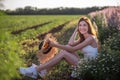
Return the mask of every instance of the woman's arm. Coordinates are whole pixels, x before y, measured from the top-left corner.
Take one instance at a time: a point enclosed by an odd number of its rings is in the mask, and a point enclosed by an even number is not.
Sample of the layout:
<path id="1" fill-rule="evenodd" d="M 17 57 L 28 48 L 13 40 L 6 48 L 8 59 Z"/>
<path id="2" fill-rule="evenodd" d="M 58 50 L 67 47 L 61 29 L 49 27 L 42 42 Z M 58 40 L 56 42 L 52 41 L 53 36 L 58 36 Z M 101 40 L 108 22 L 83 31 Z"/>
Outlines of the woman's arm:
<path id="1" fill-rule="evenodd" d="M 74 46 L 65 45 L 57 44 L 59 43 L 50 42 L 50 44 L 52 47 L 56 47 L 67 51 L 69 52 L 73 52 L 72 53 L 83 48 L 84 47 L 91 44 L 92 43 L 94 39 L 91 37 L 87 37 L 89 38 L 85 39 L 85 41 L 84 41 L 81 43 L 80 43 L 77 45 L 73 47 Z"/>
<path id="2" fill-rule="evenodd" d="M 74 46 L 75 45 L 79 43 L 79 41 L 75 41 L 75 39 L 77 35 L 77 32 L 78 28 L 77 26 L 69 40 L 68 45 Z"/>

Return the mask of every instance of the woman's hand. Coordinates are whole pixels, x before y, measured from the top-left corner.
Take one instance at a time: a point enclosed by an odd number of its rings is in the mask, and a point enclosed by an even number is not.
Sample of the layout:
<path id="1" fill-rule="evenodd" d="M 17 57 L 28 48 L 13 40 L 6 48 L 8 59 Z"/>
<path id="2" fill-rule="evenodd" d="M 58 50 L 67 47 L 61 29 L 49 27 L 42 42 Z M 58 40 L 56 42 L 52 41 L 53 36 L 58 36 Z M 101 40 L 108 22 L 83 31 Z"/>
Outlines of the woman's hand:
<path id="1" fill-rule="evenodd" d="M 56 42 L 51 40 L 49 37 L 48 42 L 51 47 L 55 47 Z"/>
<path id="2" fill-rule="evenodd" d="M 75 40 L 78 33 L 78 27 L 76 27 L 72 35 L 69 40 L 68 44 L 72 46 L 74 45 Z"/>
<path id="3" fill-rule="evenodd" d="M 75 29 L 75 32 L 79 31 L 78 30 L 78 25 Z"/>

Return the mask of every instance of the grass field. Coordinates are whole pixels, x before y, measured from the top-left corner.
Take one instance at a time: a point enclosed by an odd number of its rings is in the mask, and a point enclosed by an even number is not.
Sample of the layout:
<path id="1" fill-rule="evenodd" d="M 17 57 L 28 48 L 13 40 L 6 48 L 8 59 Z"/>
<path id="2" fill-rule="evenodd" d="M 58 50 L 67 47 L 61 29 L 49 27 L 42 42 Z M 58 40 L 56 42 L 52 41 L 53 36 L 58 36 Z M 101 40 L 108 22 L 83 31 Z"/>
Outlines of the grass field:
<path id="1" fill-rule="evenodd" d="M 43 15 L 39 16 L 0 16 L 0 32 L 3 32 L 3 35 L 5 31 L 6 32 L 10 33 L 14 31 L 24 30 L 19 33 L 21 34 L 17 33 L 15 34 L 22 35 L 21 38 L 23 37 L 27 37 L 27 36 L 30 38 L 29 35 L 30 37 L 32 33 L 33 36 L 32 37 L 36 35 L 37 34 L 39 34 L 47 32 L 51 29 L 60 25 L 68 21 L 71 21 L 79 18 L 81 16 L 77 15 L 55 15 L 57 16 L 53 15 L 49 15 L 45 16 L 46 15 Z M 43 25 L 41 26 L 40 24 L 43 24 Z M 25 35 L 27 34 L 28 35 L 26 36 L 23 35 Z M 44 24 L 42 23 L 46 23 L 47 24 Z M 34 27 L 31 29 L 29 28 Z M 49 22 L 47 23 L 45 22 Z M 35 27 L 36 26 L 38 27 Z"/>
<path id="2" fill-rule="evenodd" d="M 20 75 L 18 69 L 21 65 L 22 66 L 26 67 L 31 65 L 31 63 L 39 64 L 38 60 L 37 62 L 36 54 L 38 50 L 38 45 L 47 33 L 52 33 L 59 43 L 63 44 L 67 44 L 68 41 L 72 33 L 77 25 L 77 23 L 81 15 L 36 15 L 38 16 L 33 15 L 25 16 L 26 15 L 19 16 L 15 15 L 15 16 L 2 15 L 4 16 L 0 16 L 0 66 L 0 80 L 34 80 L 34 79 Z M 79 74 L 77 78 L 81 77 L 85 80 L 119 80 L 120 68 L 120 48 L 119 50 L 120 44 L 120 30 L 118 29 L 112 29 L 108 27 L 110 26 L 104 26 L 106 25 L 102 24 L 102 20 L 98 17 L 96 17 L 96 23 L 98 27 L 98 31 L 99 37 L 98 37 L 101 43 L 101 49 L 99 52 L 100 54 L 96 60 L 91 62 L 86 63 L 82 65 L 82 70 L 81 67 L 75 72 Z M 50 71 L 48 75 L 43 79 L 46 80 L 71 80 L 69 76 L 70 76 L 71 69 L 68 67 L 70 67 L 66 62 L 62 61 L 54 67 L 52 71 Z M 84 56 L 80 54 L 80 57 Z M 112 26 L 113 28 L 117 26 Z M 44 80 L 42 79 L 37 79 L 40 80 Z M 76 79 L 71 79 L 74 80 L 78 80 Z M 78 54 L 80 53 L 79 51 Z"/>
<path id="3" fill-rule="evenodd" d="M 52 33 L 58 40 L 58 42 L 65 44 L 66 44 L 71 34 L 71 30 L 72 32 L 77 24 L 78 18 L 79 20 L 80 15 L 46 15 L 34 16 L 30 15 L 32 16 L 0 16 L 0 37 L 1 45 L 0 43 L 1 48 L 0 53 L 2 53 L 1 57 L 3 57 L 3 62 L 6 64 L 2 66 L 7 66 L 11 65 L 10 67 L 12 67 L 11 69 L 10 72 L 13 71 L 12 75 L 15 76 L 19 76 L 19 75 L 15 69 L 16 68 L 17 68 L 20 66 L 28 66 L 30 62 L 28 61 L 30 60 L 33 62 L 37 63 L 36 58 L 32 56 L 35 56 L 36 52 L 38 49 L 38 45 L 40 41 L 44 38 L 45 34 L 50 33 Z M 4 79 L 11 78 L 12 76 L 8 74 L 10 76 L 6 76 L 2 78 Z M 6 67 L 3 68 L 2 72 L 7 71 Z M 8 57 L 6 58 L 4 58 L 4 56 L 5 55 Z M 13 65 L 16 64 L 14 67 L 12 65 Z M 9 74 L 9 71 L 8 72 Z"/>

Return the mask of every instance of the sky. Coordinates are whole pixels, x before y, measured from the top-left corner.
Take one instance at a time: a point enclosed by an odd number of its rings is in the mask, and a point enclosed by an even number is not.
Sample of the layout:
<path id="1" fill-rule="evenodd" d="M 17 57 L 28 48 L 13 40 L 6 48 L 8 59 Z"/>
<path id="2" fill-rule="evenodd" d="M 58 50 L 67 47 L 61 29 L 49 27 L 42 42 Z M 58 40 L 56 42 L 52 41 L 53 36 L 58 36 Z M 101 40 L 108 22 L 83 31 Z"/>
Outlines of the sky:
<path id="1" fill-rule="evenodd" d="M 42 8 L 51 8 L 64 7 L 68 7 L 83 8 L 97 6 L 101 6 L 99 7 L 103 6 L 101 7 L 106 6 L 120 6 L 120 0 L 3 0 L 1 3 L 5 6 L 1 8 L 5 10 L 7 9 L 14 10 L 17 8 L 24 8 L 25 6 L 29 6 L 36 7 L 41 9 Z"/>

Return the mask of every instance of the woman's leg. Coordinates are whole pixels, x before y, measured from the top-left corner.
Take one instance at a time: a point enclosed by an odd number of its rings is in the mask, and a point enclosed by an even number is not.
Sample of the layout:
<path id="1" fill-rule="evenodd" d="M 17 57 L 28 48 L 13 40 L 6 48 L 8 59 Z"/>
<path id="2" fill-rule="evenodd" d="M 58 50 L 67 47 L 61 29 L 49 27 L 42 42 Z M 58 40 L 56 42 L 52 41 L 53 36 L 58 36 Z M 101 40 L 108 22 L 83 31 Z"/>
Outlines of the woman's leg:
<path id="1" fill-rule="evenodd" d="M 46 63 L 36 67 L 37 71 L 39 71 L 50 68 L 52 67 L 64 58 L 69 64 L 73 65 L 77 65 L 79 59 L 77 59 L 79 58 L 75 56 L 74 53 L 70 53 L 66 51 L 62 51 L 64 50 L 60 51 L 60 53 L 56 55 L 56 56 Z"/>

